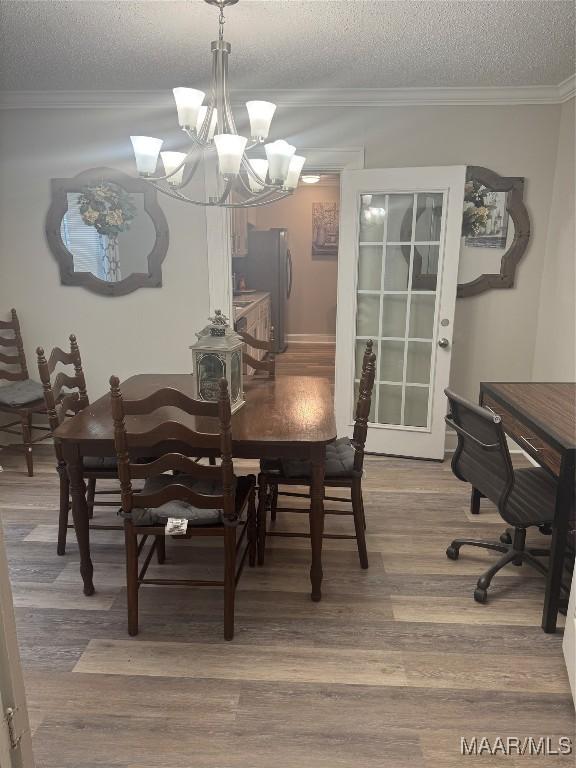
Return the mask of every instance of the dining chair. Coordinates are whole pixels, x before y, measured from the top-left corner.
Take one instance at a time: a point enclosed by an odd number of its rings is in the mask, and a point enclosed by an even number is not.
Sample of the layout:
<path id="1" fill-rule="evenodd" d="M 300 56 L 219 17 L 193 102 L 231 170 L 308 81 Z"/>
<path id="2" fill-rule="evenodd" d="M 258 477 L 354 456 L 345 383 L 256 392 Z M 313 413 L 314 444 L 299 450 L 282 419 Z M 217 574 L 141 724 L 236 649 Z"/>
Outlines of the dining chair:
<path id="1" fill-rule="evenodd" d="M 231 640 L 234 634 L 234 611 L 236 587 L 247 556 L 252 567 L 256 559 L 256 534 L 255 475 L 235 476 L 232 458 L 231 413 L 227 381 L 221 379 L 218 402 L 211 403 L 194 400 L 175 389 L 163 387 L 144 399 L 128 400 L 123 398 L 118 377 L 112 376 L 110 380 L 111 404 L 122 501 L 121 511 L 124 521 L 127 578 L 128 628 L 130 636 L 138 633 L 138 593 L 141 586 L 147 584 L 162 585 L 224 587 L 224 639 Z M 165 538 L 170 532 L 168 521 L 175 518 L 183 523 L 183 538 L 216 537 L 222 539 L 224 551 L 224 580 L 146 578 L 147 569 L 155 551 L 160 564 L 165 562 Z M 219 433 L 198 432 L 197 425 L 205 417 L 218 418 Z M 219 457 L 220 463 L 215 466 L 199 464 L 192 457 L 199 451 Z M 140 570 L 139 557 L 149 536 L 154 540 Z M 133 463 L 130 457 L 136 453 L 158 456 L 152 460 Z M 155 414 L 158 410 L 167 407 L 180 410 L 181 416 Z M 131 485 L 134 479 L 145 479 L 143 490 L 135 491 Z M 165 474 L 169 470 L 178 474 Z"/>
<path id="2" fill-rule="evenodd" d="M 497 542 L 463 538 L 453 540 L 445 552 L 450 560 L 458 560 L 461 546 L 472 546 L 502 553 L 502 557 L 479 577 L 473 598 L 480 603 L 486 603 L 488 596 L 488 589 L 494 576 L 509 562 L 519 566 L 526 562 L 543 574 L 547 573 L 546 567 L 538 558 L 550 556 L 549 549 L 526 548 L 526 532 L 528 528 L 534 526 L 545 530 L 554 519 L 556 494 L 556 480 L 542 468 L 530 468 L 514 469 L 512 463 L 500 416 L 487 409 L 469 402 L 447 388 L 445 392 L 449 402 L 449 413 L 445 421 L 457 434 L 458 442 L 452 461 L 452 471 L 459 480 L 470 483 L 481 494 L 495 504 L 502 518 L 512 529 L 512 536 L 506 531 Z"/>
<path id="3" fill-rule="evenodd" d="M 244 350 L 243 355 L 243 361 L 256 372 L 264 371 L 268 373 L 269 378 L 275 378 L 275 355 L 274 351 L 275 345 L 274 328 L 273 325 L 270 329 L 269 339 L 267 341 L 258 339 L 246 332 L 242 331 L 237 331 L 237 335 L 241 337 L 246 345 L 254 349 L 260 349 L 268 352 L 264 360 L 258 360 Z"/>
<path id="4" fill-rule="evenodd" d="M 326 445 L 325 488 L 350 488 L 350 498 L 323 495 L 325 501 L 345 503 L 351 505 L 351 509 L 325 509 L 325 514 L 353 516 L 355 530 L 354 535 L 325 533 L 324 538 L 341 539 L 356 539 L 361 568 L 369 568 L 365 536 L 366 525 L 362 492 L 362 484 L 364 453 L 374 380 L 376 355 L 372 351 L 373 344 L 370 340 L 366 345 L 355 413 L 355 421 L 352 439 L 345 437 Z M 310 482 L 311 470 L 309 462 L 301 460 L 275 460 L 262 460 L 258 481 L 259 493 L 258 516 L 258 563 L 263 565 L 266 535 L 310 538 L 310 533 L 267 531 L 266 510 L 270 507 L 272 521 L 276 520 L 277 513 L 281 512 L 301 514 L 307 510 L 277 506 L 279 496 L 310 499 Z M 308 493 L 294 492 L 281 490 L 281 486 L 307 486 Z"/>
<path id="5" fill-rule="evenodd" d="M 78 413 L 89 405 L 89 401 L 79 347 L 75 334 L 69 335 L 70 351 L 66 352 L 58 347 L 53 348 L 47 360 L 43 347 L 37 347 L 37 364 L 43 391 L 43 397 L 51 431 L 53 433 L 65 419 Z M 100 479 L 117 479 L 117 466 L 116 457 L 83 457 L 83 474 L 87 482 L 87 502 L 90 518 L 92 518 L 97 496 L 118 495 L 119 490 L 97 489 L 96 482 Z M 65 555 L 67 530 L 74 527 L 69 524 L 69 512 L 71 507 L 69 479 L 61 445 L 57 440 L 53 440 L 60 485 L 59 517 L 57 555 Z M 92 530 L 122 530 L 122 525 L 90 525 Z M 60 370 L 52 381 L 52 376 L 58 364 L 73 368 L 73 374 Z M 118 508 L 118 501 L 106 501 L 98 499 L 97 505 Z"/>
<path id="6" fill-rule="evenodd" d="M 29 378 L 27 364 L 19 322 L 16 310 L 12 308 L 10 321 L 0 321 L 0 364 L 4 364 L 7 368 L 0 368 L 0 380 L 11 382 L 0 386 L 0 413 L 7 413 L 16 420 L 0 425 L 0 432 L 22 437 L 28 475 L 32 477 L 34 473 L 33 460 L 33 445 L 50 437 L 50 430 L 47 426 L 33 424 L 33 414 L 46 414 L 42 385 Z M 36 438 L 31 437 L 33 430 L 42 433 Z M 2 348 L 10 349 L 10 354 L 3 352 Z M 13 428 L 19 426 L 19 430 Z"/>

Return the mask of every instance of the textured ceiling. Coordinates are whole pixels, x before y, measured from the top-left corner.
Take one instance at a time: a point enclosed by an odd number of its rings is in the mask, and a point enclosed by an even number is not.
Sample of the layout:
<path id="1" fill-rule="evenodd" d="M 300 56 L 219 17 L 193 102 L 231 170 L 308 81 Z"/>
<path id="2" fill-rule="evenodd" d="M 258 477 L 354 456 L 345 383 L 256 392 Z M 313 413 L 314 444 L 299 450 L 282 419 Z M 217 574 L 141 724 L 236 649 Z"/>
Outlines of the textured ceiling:
<path id="1" fill-rule="evenodd" d="M 574 2 L 557 0 L 510 0 L 402 1 L 334 0 L 245 0 L 227 10 L 226 38 L 232 43 L 231 84 L 235 89 L 378 88 L 411 87 L 556 85 L 574 72 Z M 0 1 L 0 89 L 12 90 L 73 89 L 91 90 L 162 89 L 178 85 L 205 84 L 209 65 L 210 42 L 217 34 L 217 10 L 199 0 L 76 2 L 5 0 Z"/>

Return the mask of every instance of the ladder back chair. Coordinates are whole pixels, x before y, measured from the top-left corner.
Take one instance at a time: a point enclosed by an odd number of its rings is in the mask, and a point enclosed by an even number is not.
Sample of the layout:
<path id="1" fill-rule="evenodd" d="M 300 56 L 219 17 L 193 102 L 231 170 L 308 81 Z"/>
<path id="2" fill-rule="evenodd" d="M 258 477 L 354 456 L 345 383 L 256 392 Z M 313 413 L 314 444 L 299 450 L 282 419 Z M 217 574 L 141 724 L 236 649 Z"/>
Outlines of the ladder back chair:
<path id="1" fill-rule="evenodd" d="M 187 586 L 224 587 L 224 639 L 232 640 L 234 632 L 234 610 L 236 588 L 247 556 L 252 567 L 256 559 L 256 531 L 255 476 L 235 476 L 232 458 L 231 414 L 227 380 L 221 379 L 218 402 L 210 403 L 194 400 L 172 388 L 160 389 L 151 395 L 137 400 L 123 399 L 118 378 L 113 375 L 110 380 L 111 403 L 122 500 L 121 514 L 124 518 L 127 575 L 128 629 L 130 636 L 138 633 L 138 590 L 144 584 Z M 169 518 L 185 520 L 184 538 L 217 537 L 222 539 L 224 550 L 224 574 L 222 581 L 146 578 L 146 572 L 155 551 L 160 565 L 165 561 L 166 524 Z M 204 417 L 218 419 L 219 433 L 198 432 L 196 426 Z M 220 457 L 220 464 L 213 466 L 199 464 L 192 458 L 200 450 L 205 454 Z M 133 463 L 130 457 L 136 453 L 159 456 L 152 460 Z M 157 411 L 167 407 L 179 410 L 184 418 L 165 416 Z M 153 541 L 140 569 L 138 560 L 149 537 Z M 146 419 L 152 419 L 154 426 L 145 431 L 132 431 L 131 426 L 145 426 Z M 133 479 L 145 479 L 144 489 L 136 492 L 132 486 Z M 126 419 L 133 417 L 127 426 Z"/>
<path id="2" fill-rule="evenodd" d="M 324 514 L 352 516 L 354 521 L 355 535 L 325 533 L 324 538 L 343 539 L 356 539 L 361 568 L 369 568 L 365 536 L 366 526 L 362 493 L 362 482 L 364 453 L 375 373 L 376 356 L 372 351 L 373 345 L 371 339 L 366 346 L 355 414 L 355 423 L 352 439 L 341 438 L 326 446 L 325 488 L 350 488 L 350 498 L 323 495 L 325 501 L 345 503 L 351 505 L 351 509 L 326 509 Z M 308 509 L 282 508 L 277 506 L 279 496 L 298 498 L 310 498 L 309 490 L 305 493 L 280 490 L 280 486 L 309 486 L 311 470 L 308 462 L 301 460 L 262 460 L 259 478 L 258 535 L 258 561 L 260 565 L 264 562 L 265 541 L 266 535 L 310 538 L 310 533 L 267 531 L 266 510 L 269 506 L 273 522 L 278 512 L 308 514 Z"/>
<path id="3" fill-rule="evenodd" d="M 0 426 L 0 431 L 12 435 L 22 436 L 28 474 L 31 478 L 34 474 L 33 461 L 33 444 L 46 439 L 51 435 L 48 427 L 33 424 L 33 414 L 46 414 L 42 385 L 29 377 L 20 326 L 16 311 L 12 308 L 10 321 L 0 321 L 0 379 L 10 383 L 0 386 L 0 413 L 7 413 L 16 420 Z M 33 430 L 42 433 L 36 438 L 31 437 Z"/>
<path id="4" fill-rule="evenodd" d="M 260 349 L 268 352 L 264 360 L 258 360 L 244 350 L 243 357 L 244 362 L 256 372 L 264 371 L 268 373 L 269 378 L 275 378 L 275 355 L 274 351 L 275 345 L 274 327 L 272 325 L 270 332 L 268 341 L 258 339 L 246 332 L 238 330 L 237 334 L 244 341 L 246 345 L 254 349 Z"/>
<path id="5" fill-rule="evenodd" d="M 43 347 L 38 347 L 36 351 L 39 376 L 42 383 L 45 405 L 52 434 L 65 419 L 78 413 L 89 405 L 89 401 L 79 347 L 75 335 L 71 334 L 69 338 L 71 351 L 67 352 L 58 347 L 53 348 L 47 360 Z M 95 505 L 118 508 L 118 501 L 96 501 L 96 496 L 118 495 L 119 490 L 96 489 L 97 479 L 117 479 L 117 465 L 115 457 L 83 457 L 83 474 L 87 482 L 87 503 L 91 519 Z M 67 530 L 75 527 L 69 523 L 69 512 L 71 507 L 70 488 L 66 464 L 64 460 L 61 444 L 55 439 L 54 447 L 60 484 L 60 498 L 57 555 L 65 555 Z M 52 376 L 58 364 L 74 367 L 74 375 L 59 371 L 52 381 Z M 90 525 L 92 530 L 122 530 L 122 525 Z"/>
<path id="6" fill-rule="evenodd" d="M 447 388 L 445 392 L 451 408 L 445 422 L 457 433 L 458 443 L 452 461 L 452 470 L 459 480 L 470 483 L 472 487 L 495 504 L 502 518 L 512 528 L 503 533 L 498 542 L 464 538 L 454 540 L 446 550 L 447 558 L 457 561 L 462 546 L 473 546 L 502 553 L 502 557 L 478 579 L 473 598 L 480 603 L 486 603 L 488 595 L 487 591 L 494 576 L 509 562 L 519 566 L 526 562 L 544 575 L 548 570 L 538 558 L 549 556 L 549 549 L 526 548 L 526 530 L 533 525 L 544 531 L 554 519 L 556 492 L 556 480 L 542 468 L 513 469 L 512 462 L 500 416 L 487 409 L 469 402 Z"/>

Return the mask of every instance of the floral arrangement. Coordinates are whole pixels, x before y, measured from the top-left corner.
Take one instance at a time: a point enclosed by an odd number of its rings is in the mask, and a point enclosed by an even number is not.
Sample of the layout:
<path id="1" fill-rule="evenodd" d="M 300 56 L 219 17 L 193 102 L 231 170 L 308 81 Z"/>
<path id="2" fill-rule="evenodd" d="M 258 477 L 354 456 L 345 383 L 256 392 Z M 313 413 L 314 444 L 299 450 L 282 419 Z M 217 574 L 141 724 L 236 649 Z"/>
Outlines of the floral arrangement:
<path id="1" fill-rule="evenodd" d="M 136 217 L 136 209 L 129 194 L 117 184 L 110 182 L 103 182 L 97 186 L 83 188 L 78 199 L 79 210 L 83 221 L 86 225 L 94 227 L 98 233 L 113 239 L 117 237 L 120 232 L 128 230 L 131 222 Z"/>
<path id="2" fill-rule="evenodd" d="M 462 229 L 462 235 L 466 237 L 474 237 L 481 233 L 487 225 L 490 205 L 486 203 L 486 198 L 488 191 L 484 185 L 476 180 L 466 181 L 465 188 Z"/>

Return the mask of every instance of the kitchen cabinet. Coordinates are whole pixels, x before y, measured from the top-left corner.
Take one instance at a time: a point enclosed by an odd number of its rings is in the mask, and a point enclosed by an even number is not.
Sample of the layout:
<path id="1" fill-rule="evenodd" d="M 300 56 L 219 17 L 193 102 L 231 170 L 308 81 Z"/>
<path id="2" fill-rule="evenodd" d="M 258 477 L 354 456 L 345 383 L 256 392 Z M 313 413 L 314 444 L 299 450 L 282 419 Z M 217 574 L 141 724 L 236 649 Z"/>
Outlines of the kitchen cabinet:
<path id="1" fill-rule="evenodd" d="M 232 257 L 243 257 L 247 255 L 248 251 L 248 232 L 249 226 L 256 226 L 256 213 L 254 208 L 233 208 L 231 211 L 230 221 L 231 225 L 231 245 Z"/>

